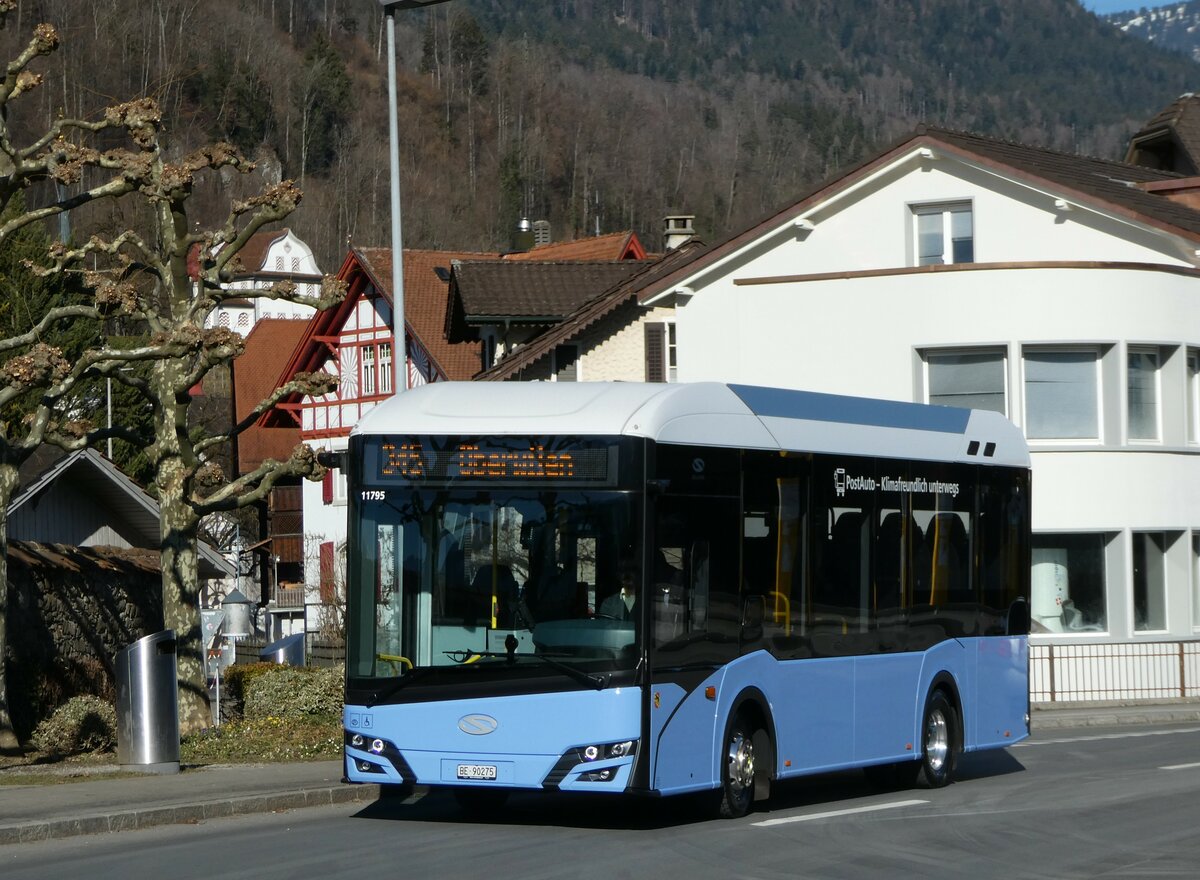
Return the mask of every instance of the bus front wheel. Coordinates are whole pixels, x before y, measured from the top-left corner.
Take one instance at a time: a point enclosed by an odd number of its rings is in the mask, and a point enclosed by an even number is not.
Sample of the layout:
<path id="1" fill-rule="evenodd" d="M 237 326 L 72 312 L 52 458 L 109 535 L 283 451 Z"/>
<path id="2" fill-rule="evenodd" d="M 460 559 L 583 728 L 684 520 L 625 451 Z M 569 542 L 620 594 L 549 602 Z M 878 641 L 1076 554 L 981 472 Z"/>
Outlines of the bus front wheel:
<path id="1" fill-rule="evenodd" d="M 920 760 L 911 764 L 913 780 L 919 787 L 932 789 L 948 785 L 953 779 L 962 745 L 962 732 L 957 711 L 944 691 L 939 689 L 931 693 L 926 705 L 922 727 L 922 756 Z"/>
<path id="2" fill-rule="evenodd" d="M 755 745 L 756 732 L 744 716 L 739 715 L 731 723 L 725 739 L 725 748 L 721 756 L 721 783 L 718 813 L 723 818 L 738 818 L 748 813 L 754 798 L 757 752 Z"/>

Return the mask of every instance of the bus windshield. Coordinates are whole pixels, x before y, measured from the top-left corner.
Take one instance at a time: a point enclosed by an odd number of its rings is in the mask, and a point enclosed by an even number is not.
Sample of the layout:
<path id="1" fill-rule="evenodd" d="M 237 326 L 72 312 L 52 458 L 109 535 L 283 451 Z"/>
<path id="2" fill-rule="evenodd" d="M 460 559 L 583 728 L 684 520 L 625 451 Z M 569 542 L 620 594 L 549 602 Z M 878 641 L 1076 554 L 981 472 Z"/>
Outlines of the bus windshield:
<path id="1" fill-rule="evenodd" d="M 422 488 L 407 487 L 366 493 L 358 508 L 359 558 L 351 560 L 347 653 L 350 677 L 387 678 L 430 667 L 503 665 L 517 670 L 569 668 L 598 672 L 634 668 L 638 654 L 633 616 L 601 614 L 601 604 L 621 591 L 619 571 L 628 569 L 634 541 L 634 502 L 630 493 L 607 490 L 557 490 L 547 486 L 514 489 Z"/>

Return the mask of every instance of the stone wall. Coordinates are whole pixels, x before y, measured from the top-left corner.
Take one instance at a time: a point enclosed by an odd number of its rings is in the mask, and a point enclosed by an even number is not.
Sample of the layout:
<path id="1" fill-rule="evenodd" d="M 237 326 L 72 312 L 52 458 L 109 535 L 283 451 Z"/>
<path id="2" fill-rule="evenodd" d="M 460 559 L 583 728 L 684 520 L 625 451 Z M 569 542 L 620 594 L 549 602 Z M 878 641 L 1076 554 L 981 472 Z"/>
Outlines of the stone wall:
<path id="1" fill-rule="evenodd" d="M 7 683 L 14 726 L 20 739 L 27 740 L 35 725 L 71 696 L 90 693 L 111 700 L 115 694 L 114 657 L 118 651 L 145 635 L 160 631 L 163 622 L 158 552 L 150 550 L 103 547 L 80 547 L 12 541 L 9 550 Z"/>

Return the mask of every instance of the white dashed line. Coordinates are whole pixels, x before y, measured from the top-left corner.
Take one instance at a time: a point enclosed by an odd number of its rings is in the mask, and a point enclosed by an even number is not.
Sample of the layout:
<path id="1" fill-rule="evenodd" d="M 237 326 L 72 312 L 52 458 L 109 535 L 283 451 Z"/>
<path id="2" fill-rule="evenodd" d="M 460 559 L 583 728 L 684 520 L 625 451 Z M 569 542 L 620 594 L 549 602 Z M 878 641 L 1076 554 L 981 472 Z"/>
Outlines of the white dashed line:
<path id="1" fill-rule="evenodd" d="M 924 800 L 915 799 L 848 809 L 823 812 L 783 818 L 773 819 L 752 823 L 756 827 L 767 827 L 800 822 L 887 810 L 926 804 L 930 802 Z"/>
<path id="2" fill-rule="evenodd" d="M 1200 768 L 1200 762 L 1193 763 L 1163 766 L 1158 769 L 1168 771 Z"/>
<path id="3" fill-rule="evenodd" d="M 1118 733 L 1098 735 L 1069 737 L 1041 740 L 1028 740 L 1014 744 L 1008 748 L 1023 748 L 1057 744 L 1086 742 L 1119 739 L 1196 733 L 1200 732 L 1200 728 L 1187 728 L 1183 729 L 1143 731 L 1133 731 Z"/>

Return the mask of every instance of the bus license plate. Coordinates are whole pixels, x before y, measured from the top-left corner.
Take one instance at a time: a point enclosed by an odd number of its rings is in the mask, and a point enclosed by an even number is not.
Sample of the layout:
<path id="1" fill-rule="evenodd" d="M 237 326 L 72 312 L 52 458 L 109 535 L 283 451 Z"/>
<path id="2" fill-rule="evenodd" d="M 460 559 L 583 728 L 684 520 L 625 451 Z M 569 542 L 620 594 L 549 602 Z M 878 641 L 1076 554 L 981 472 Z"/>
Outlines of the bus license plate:
<path id="1" fill-rule="evenodd" d="M 464 780 L 497 780 L 497 767 L 493 765 L 465 764 L 459 764 L 457 768 L 457 778 Z"/>

